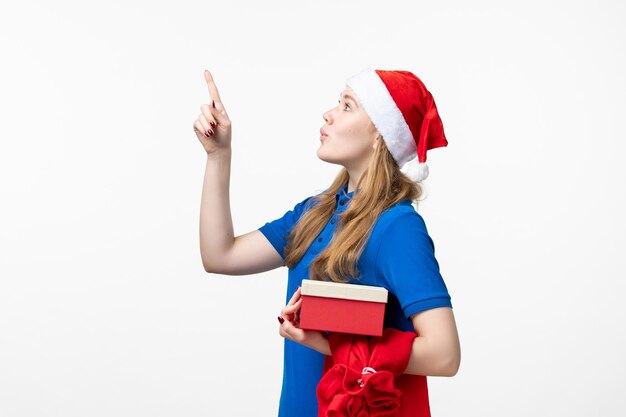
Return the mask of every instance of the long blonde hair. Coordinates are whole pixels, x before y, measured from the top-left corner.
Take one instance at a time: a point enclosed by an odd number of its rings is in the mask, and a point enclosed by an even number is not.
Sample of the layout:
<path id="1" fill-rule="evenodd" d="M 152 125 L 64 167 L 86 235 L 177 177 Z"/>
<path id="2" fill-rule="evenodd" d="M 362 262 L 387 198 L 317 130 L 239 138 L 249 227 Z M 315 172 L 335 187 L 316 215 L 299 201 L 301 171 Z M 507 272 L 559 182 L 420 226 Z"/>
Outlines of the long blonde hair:
<path id="1" fill-rule="evenodd" d="M 338 215 L 339 219 L 333 237 L 328 245 L 311 264 L 309 279 L 327 281 L 348 282 L 350 278 L 359 279 L 357 263 L 378 217 L 383 211 L 403 200 L 411 200 L 417 205 L 422 194 L 422 186 L 404 175 L 389 151 L 380 133 L 378 137 L 379 142 L 372 154 L 369 164 L 356 185 L 356 190 L 347 209 Z M 349 173 L 344 167 L 328 189 L 324 192 L 315 196 L 308 202 L 309 206 L 302 215 L 287 238 L 285 250 L 285 265 L 291 269 L 297 264 L 314 240 L 321 232 L 336 209 L 335 195 L 349 180 Z"/>

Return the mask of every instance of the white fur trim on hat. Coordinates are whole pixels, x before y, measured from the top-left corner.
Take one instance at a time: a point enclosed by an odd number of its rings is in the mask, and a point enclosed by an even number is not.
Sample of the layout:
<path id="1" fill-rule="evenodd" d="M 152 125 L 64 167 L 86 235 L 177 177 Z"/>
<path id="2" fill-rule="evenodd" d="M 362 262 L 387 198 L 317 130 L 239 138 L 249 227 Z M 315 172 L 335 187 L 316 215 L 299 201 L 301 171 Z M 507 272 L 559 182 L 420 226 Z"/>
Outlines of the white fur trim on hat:
<path id="1" fill-rule="evenodd" d="M 373 68 L 368 67 L 358 73 L 348 78 L 346 83 L 354 92 L 375 126 L 382 135 L 389 150 L 400 167 L 407 161 L 416 156 L 417 152 L 416 144 L 409 127 L 402 114 L 385 85 Z"/>

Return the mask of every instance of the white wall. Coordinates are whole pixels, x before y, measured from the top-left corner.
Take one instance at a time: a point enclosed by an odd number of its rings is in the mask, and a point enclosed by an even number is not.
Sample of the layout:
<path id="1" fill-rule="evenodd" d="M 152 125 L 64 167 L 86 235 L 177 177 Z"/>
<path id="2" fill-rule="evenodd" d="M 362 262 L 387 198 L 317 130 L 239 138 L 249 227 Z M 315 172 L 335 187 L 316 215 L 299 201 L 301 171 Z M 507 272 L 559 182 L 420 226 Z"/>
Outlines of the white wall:
<path id="1" fill-rule="evenodd" d="M 4 416 L 276 416 L 282 376 L 282 343 L 276 318 L 285 301 L 286 267 L 250 277 L 205 274 L 199 252 L 197 223 L 206 155 L 191 128 L 202 104 L 210 101 L 202 71 L 210 68 L 233 123 L 233 156 L 230 194 L 235 233 L 242 234 L 280 216 L 302 198 L 326 187 L 340 169 L 315 157 L 323 112 L 335 105 L 346 78 L 364 67 L 410 70 L 420 77 L 435 97 L 450 145 L 428 152 L 427 198 L 421 206 L 450 293 L 462 343 L 462 366 L 454 378 L 429 377 L 432 416 L 622 416 L 626 407 L 619 388 L 626 384 L 624 309 L 620 306 L 625 288 L 624 112 L 626 108 L 624 4 L 616 1 L 436 2 L 243 2 L 108 2 L 104 3 L 27 1 L 3 6 L 0 15 L 0 358 L 0 414 Z"/>

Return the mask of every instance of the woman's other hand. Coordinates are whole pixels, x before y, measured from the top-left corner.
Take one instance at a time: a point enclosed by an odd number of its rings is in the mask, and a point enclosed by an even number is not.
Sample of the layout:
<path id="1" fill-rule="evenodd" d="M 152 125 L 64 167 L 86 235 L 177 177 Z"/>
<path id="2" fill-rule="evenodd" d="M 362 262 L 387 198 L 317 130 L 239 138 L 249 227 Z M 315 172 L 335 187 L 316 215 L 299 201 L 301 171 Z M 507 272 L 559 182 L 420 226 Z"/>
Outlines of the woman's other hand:
<path id="1" fill-rule="evenodd" d="M 221 99 L 214 81 L 210 72 L 206 69 L 204 74 L 211 100 L 209 104 L 200 105 L 201 113 L 193 124 L 194 131 L 200 141 L 206 152 L 210 154 L 217 151 L 230 150 L 231 146 L 231 123 Z"/>
<path id="2" fill-rule="evenodd" d="M 282 337 L 301 344 L 317 351 L 325 355 L 331 355 L 330 347 L 327 339 L 321 331 L 311 330 L 304 330 L 299 328 L 299 314 L 302 302 L 301 293 L 301 287 L 298 287 L 286 306 L 281 311 L 281 315 L 277 317 L 280 324 L 279 333 Z"/>

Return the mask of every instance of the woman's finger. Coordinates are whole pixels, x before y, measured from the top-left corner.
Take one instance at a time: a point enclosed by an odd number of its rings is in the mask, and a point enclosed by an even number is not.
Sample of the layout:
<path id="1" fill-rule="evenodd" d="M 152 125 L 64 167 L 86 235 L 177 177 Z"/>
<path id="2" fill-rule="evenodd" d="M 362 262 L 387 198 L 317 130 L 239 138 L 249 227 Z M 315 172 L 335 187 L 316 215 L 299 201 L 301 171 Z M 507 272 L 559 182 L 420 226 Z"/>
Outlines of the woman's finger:
<path id="1" fill-rule="evenodd" d="M 205 70 L 204 74 L 210 96 L 211 96 L 212 101 L 216 103 L 216 107 L 220 106 L 219 110 L 223 110 L 223 106 L 221 100 L 217 87 L 209 70 Z"/>
<path id="2" fill-rule="evenodd" d="M 218 125 L 222 125 L 224 127 L 230 126 L 230 120 L 223 106 L 220 108 L 215 106 L 219 103 L 213 102 L 209 104 L 208 103 L 207 107 Z"/>
<path id="3" fill-rule="evenodd" d="M 286 307 L 281 311 L 281 315 L 294 324 L 299 324 L 299 313 L 301 309 L 302 299 L 300 299 L 294 304 L 290 306 Z"/>
<path id="4" fill-rule="evenodd" d="M 229 128 L 231 123 L 220 96 L 214 81 L 211 73 L 207 70 L 205 70 L 204 75 L 211 98 L 211 102 L 208 107 L 215 120 L 217 124 L 222 126 L 224 128 Z"/>
<path id="5" fill-rule="evenodd" d="M 193 128 L 194 126 L 194 130 L 205 135 L 207 137 L 209 137 L 208 133 L 203 126 L 200 120 L 200 118 L 198 118 L 194 123 Z"/>
<path id="6" fill-rule="evenodd" d="M 300 342 L 303 338 L 304 334 L 302 330 L 296 327 L 290 322 L 286 320 L 280 325 L 279 332 L 281 336 L 296 342 Z"/>
<path id="7" fill-rule="evenodd" d="M 215 130 L 216 122 L 215 124 L 215 119 L 210 110 L 209 105 L 205 104 L 203 104 L 200 106 L 202 114 L 210 126 L 212 130 Z"/>
<path id="8" fill-rule="evenodd" d="M 287 305 L 293 304 L 293 303 L 297 301 L 300 296 L 301 290 L 301 289 L 299 286 L 292 296 Z"/>
<path id="9" fill-rule="evenodd" d="M 201 115 L 199 115 L 198 119 L 200 123 L 203 127 L 204 131 L 208 136 L 209 130 L 213 130 L 206 119 L 202 113 Z"/>
<path id="10" fill-rule="evenodd" d="M 282 315 L 283 314 L 292 314 L 296 311 L 300 309 L 302 303 L 302 299 L 300 299 L 293 304 L 288 305 L 281 310 Z"/>

